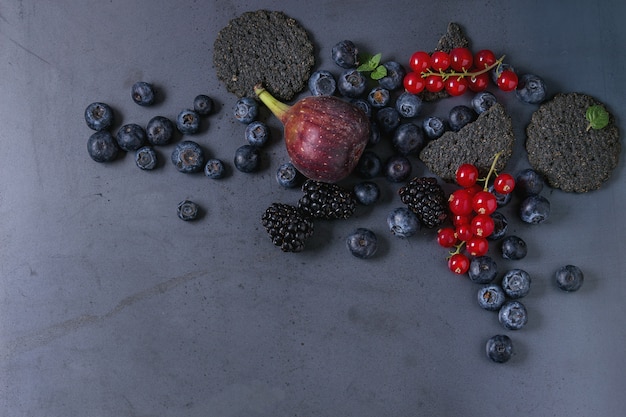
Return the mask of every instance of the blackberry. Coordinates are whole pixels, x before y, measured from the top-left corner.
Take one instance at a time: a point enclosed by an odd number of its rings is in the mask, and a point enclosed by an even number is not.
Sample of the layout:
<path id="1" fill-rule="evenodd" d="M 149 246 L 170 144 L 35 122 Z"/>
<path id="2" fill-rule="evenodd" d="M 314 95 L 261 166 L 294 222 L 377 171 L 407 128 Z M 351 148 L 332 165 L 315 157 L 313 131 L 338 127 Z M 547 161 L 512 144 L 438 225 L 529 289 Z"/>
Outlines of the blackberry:
<path id="1" fill-rule="evenodd" d="M 304 214 L 314 218 L 329 219 L 346 219 L 352 216 L 356 207 L 356 201 L 351 191 L 344 188 L 336 184 L 307 179 L 302 186 L 302 190 L 304 194 L 298 201 L 298 209 Z"/>
<path id="2" fill-rule="evenodd" d="M 273 244 L 280 247 L 283 252 L 299 252 L 304 249 L 306 240 L 312 235 L 314 228 L 313 221 L 308 217 L 302 214 L 295 206 L 282 203 L 273 203 L 267 208 L 262 216 L 262 224 L 272 240 Z"/>
<path id="3" fill-rule="evenodd" d="M 399 189 L 401 201 L 409 207 L 418 217 L 421 222 L 427 227 L 432 228 L 441 225 L 448 217 L 446 196 L 442 188 L 434 177 L 415 177 L 404 186 Z"/>

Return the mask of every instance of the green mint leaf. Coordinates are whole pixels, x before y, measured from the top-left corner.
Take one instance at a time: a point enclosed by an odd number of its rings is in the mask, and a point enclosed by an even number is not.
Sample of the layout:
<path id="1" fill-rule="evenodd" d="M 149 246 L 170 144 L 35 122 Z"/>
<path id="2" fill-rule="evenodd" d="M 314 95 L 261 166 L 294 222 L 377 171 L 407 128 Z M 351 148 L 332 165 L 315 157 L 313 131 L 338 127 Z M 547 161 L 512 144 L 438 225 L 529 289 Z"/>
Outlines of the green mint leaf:
<path id="1" fill-rule="evenodd" d="M 382 65 L 379 65 L 370 75 L 373 80 L 379 80 L 386 76 L 387 74 L 387 68 Z"/>
<path id="2" fill-rule="evenodd" d="M 603 106 L 599 105 L 594 105 L 589 107 L 586 111 L 586 118 L 589 122 L 587 129 L 588 130 L 592 128 L 597 130 L 606 127 L 609 123 L 609 113 L 605 110 Z"/>
<path id="3" fill-rule="evenodd" d="M 382 55 L 380 53 L 373 56 L 369 55 L 364 56 L 362 62 L 364 63 L 357 67 L 357 70 L 363 72 L 370 72 L 375 70 L 378 66 Z"/>

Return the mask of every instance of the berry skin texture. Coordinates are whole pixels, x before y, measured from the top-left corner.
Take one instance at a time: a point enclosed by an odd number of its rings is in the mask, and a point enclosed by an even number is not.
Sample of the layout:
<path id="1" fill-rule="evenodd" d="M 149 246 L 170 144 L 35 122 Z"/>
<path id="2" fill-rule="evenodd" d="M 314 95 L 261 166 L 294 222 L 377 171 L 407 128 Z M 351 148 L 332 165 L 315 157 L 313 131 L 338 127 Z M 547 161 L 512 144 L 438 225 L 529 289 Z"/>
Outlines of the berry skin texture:
<path id="1" fill-rule="evenodd" d="M 448 260 L 448 268 L 454 273 L 460 275 L 465 274 L 469 270 L 470 262 L 469 258 L 465 255 L 461 253 L 456 253 L 451 256 Z"/>
<path id="2" fill-rule="evenodd" d="M 331 51 L 331 57 L 334 63 L 342 68 L 353 68 L 358 66 L 358 48 L 352 41 L 348 40 L 343 40 L 334 45 Z"/>
<path id="3" fill-rule="evenodd" d="M 273 244 L 281 248 L 282 252 L 300 252 L 304 250 L 307 239 L 313 234 L 314 228 L 314 223 L 310 218 L 304 215 L 295 207 L 291 205 L 280 203 L 272 203 L 264 212 L 261 218 L 261 222 L 271 239 Z"/>
<path id="4" fill-rule="evenodd" d="M 425 141 L 423 132 L 421 126 L 411 122 L 400 124 L 394 131 L 391 140 L 393 146 L 396 151 L 402 155 L 406 156 L 409 155 L 414 155 L 420 152 L 425 145 Z"/>
<path id="5" fill-rule="evenodd" d="M 399 63 L 395 61 L 388 61 L 381 64 L 387 70 L 387 75 L 382 78 L 378 80 L 380 87 L 384 88 L 390 91 L 394 91 L 399 89 L 403 85 L 403 81 L 406 74 L 405 68 Z"/>
<path id="6" fill-rule="evenodd" d="M 501 245 L 502 256 L 504 259 L 515 260 L 519 260 L 524 258 L 527 254 L 527 246 L 524 240 L 523 240 L 517 236 L 511 235 L 506 237 L 502 240 Z"/>
<path id="7" fill-rule="evenodd" d="M 171 161 L 179 172 L 186 173 L 193 173 L 198 172 L 204 168 L 204 153 L 200 146 L 195 141 L 183 141 L 178 143 L 172 152 L 171 157 Z"/>
<path id="8" fill-rule="evenodd" d="M 462 48 L 454 48 L 449 52 L 450 60 L 450 67 L 456 71 L 460 72 L 468 70 L 472 67 L 474 58 L 472 52 L 467 48 Z"/>
<path id="9" fill-rule="evenodd" d="M 224 177 L 225 173 L 225 167 L 223 163 L 220 159 L 212 158 L 206 161 L 204 168 L 204 173 L 206 177 L 213 179 L 220 179 Z"/>
<path id="10" fill-rule="evenodd" d="M 176 120 L 176 124 L 178 131 L 182 134 L 194 134 L 198 132 L 200 125 L 200 117 L 194 110 L 188 109 L 183 109 L 178 115 Z"/>
<path id="11" fill-rule="evenodd" d="M 143 170 L 151 170 L 155 168 L 158 162 L 158 159 L 155 150 L 150 146 L 143 146 L 135 152 L 135 162 L 138 167 Z"/>
<path id="12" fill-rule="evenodd" d="M 401 118 L 399 112 L 393 107 L 385 107 L 378 110 L 375 117 L 378 125 L 381 131 L 385 133 L 389 133 L 396 129 L 400 123 Z"/>
<path id="13" fill-rule="evenodd" d="M 281 187 L 288 188 L 294 188 L 298 186 L 302 177 L 302 176 L 299 172 L 291 162 L 287 162 L 282 164 L 277 168 L 276 173 L 276 178 L 277 182 Z"/>
<path id="14" fill-rule="evenodd" d="M 87 126 L 91 129 L 97 131 L 102 131 L 109 128 L 112 124 L 114 120 L 114 114 L 112 108 L 108 104 L 100 102 L 95 102 L 88 105 L 85 110 L 84 116 Z"/>
<path id="15" fill-rule="evenodd" d="M 474 256 L 472 257 L 479 256 L 485 256 L 489 248 L 488 241 L 484 237 L 474 236 L 467 240 L 466 245 L 466 249 L 469 255 Z"/>
<path id="16" fill-rule="evenodd" d="M 324 70 L 320 70 L 312 73 L 308 81 L 308 87 L 311 95 L 316 96 L 321 96 L 325 95 L 329 96 L 334 94 L 337 88 L 337 83 L 334 77 L 331 72 Z"/>
<path id="17" fill-rule="evenodd" d="M 491 92 L 483 91 L 485 92 L 480 92 L 475 95 L 471 100 L 471 106 L 474 111 L 478 114 L 480 114 L 488 110 L 497 103 L 497 99 L 495 95 Z"/>
<path id="18" fill-rule="evenodd" d="M 354 185 L 353 190 L 354 195 L 357 202 L 365 206 L 369 206 L 374 204 L 379 201 L 380 197 L 380 189 L 378 185 L 374 182 L 370 181 L 364 181 L 358 183 Z"/>
<path id="19" fill-rule="evenodd" d="M 253 121 L 246 126 L 245 133 L 245 138 L 250 145 L 258 147 L 262 147 L 266 144 L 270 137 L 270 131 L 267 125 L 260 121 Z"/>
<path id="20" fill-rule="evenodd" d="M 515 90 L 518 84 L 518 79 L 517 75 L 514 71 L 509 69 L 504 69 L 501 73 L 497 80 L 497 85 L 499 89 L 505 92 L 509 92 Z"/>
<path id="21" fill-rule="evenodd" d="M 439 245 L 445 248 L 451 248 L 457 243 L 457 239 L 454 228 L 446 227 L 439 230 L 437 234 L 437 241 Z"/>
<path id="22" fill-rule="evenodd" d="M 508 230 L 508 220 L 505 215 L 498 211 L 491 214 L 494 224 L 494 229 L 492 233 L 488 237 L 489 240 L 498 240 L 503 238 L 506 234 Z"/>
<path id="23" fill-rule="evenodd" d="M 498 318 L 500 323 L 506 328 L 510 330 L 518 330 L 522 328 L 527 324 L 528 319 L 527 310 L 522 302 L 515 300 L 507 300 L 502 306 L 499 311 Z"/>
<path id="24" fill-rule="evenodd" d="M 388 105 L 390 101 L 391 96 L 390 95 L 390 91 L 380 86 L 375 86 L 369 93 L 367 96 L 367 99 L 371 106 L 376 109 L 384 107 Z"/>
<path id="25" fill-rule="evenodd" d="M 307 179 L 302 186 L 302 190 L 303 194 L 298 201 L 298 209 L 304 214 L 310 217 L 330 220 L 337 219 L 348 219 L 353 215 L 356 208 L 356 202 L 350 190 L 346 189 L 339 185 L 334 183 L 328 183 Z"/>
<path id="26" fill-rule="evenodd" d="M 574 265 L 566 265 L 559 268 L 555 273 L 554 277 L 558 288 L 566 292 L 574 292 L 580 289 L 584 281 L 584 275 L 580 268 Z"/>
<path id="27" fill-rule="evenodd" d="M 452 108 L 449 113 L 449 117 L 448 122 L 451 130 L 456 132 L 466 125 L 476 120 L 477 115 L 471 107 L 464 105 L 457 105 Z"/>
<path id="28" fill-rule="evenodd" d="M 402 202 L 407 205 L 409 209 L 415 213 L 422 224 L 429 228 L 434 228 L 440 226 L 448 217 L 447 203 L 444 190 L 439 184 L 436 178 L 432 177 L 415 177 L 402 187 L 398 191 Z"/>
<path id="29" fill-rule="evenodd" d="M 131 97 L 134 102 L 139 105 L 144 106 L 149 106 L 155 103 L 156 92 L 153 85 L 147 82 L 139 81 L 134 84 L 131 88 Z"/>
<path id="30" fill-rule="evenodd" d="M 542 224 L 548 220 L 550 213 L 550 202 L 544 197 L 540 195 L 532 195 L 525 198 L 520 205 L 519 212 L 520 219 L 526 223 L 531 224 Z"/>
<path id="31" fill-rule="evenodd" d="M 526 197 L 530 195 L 539 194 L 543 189 L 545 183 L 542 175 L 538 173 L 538 172 L 531 168 L 528 168 L 523 170 L 518 173 L 515 180 L 516 184 L 515 192 L 521 197 Z"/>
<path id="32" fill-rule="evenodd" d="M 192 201 L 188 200 L 184 200 L 179 203 L 177 207 L 177 214 L 180 219 L 184 221 L 192 221 L 197 219 L 200 211 L 198 204 Z"/>
<path id="33" fill-rule="evenodd" d="M 410 94 L 419 94 L 425 89 L 426 85 L 426 80 L 419 74 L 415 72 L 410 72 L 405 75 L 403 81 L 403 85 L 406 91 Z"/>
<path id="34" fill-rule="evenodd" d="M 410 58 L 409 63 L 410 68 L 417 73 L 421 73 L 426 71 L 431 65 L 431 57 L 427 52 L 423 51 L 415 51 Z"/>
<path id="35" fill-rule="evenodd" d="M 482 284 L 487 284 L 492 282 L 496 277 L 498 273 L 497 265 L 495 261 L 491 256 L 484 255 L 483 256 L 475 257 L 471 260 L 468 272 L 468 277 L 473 283 Z"/>
<path id="36" fill-rule="evenodd" d="M 109 132 L 105 130 L 101 131 L 98 131 L 92 134 L 89 138 L 87 144 L 88 153 L 93 160 L 101 163 L 110 162 L 116 159 L 120 151 L 120 149 L 117 142 Z"/>
<path id="37" fill-rule="evenodd" d="M 524 74 L 519 78 L 516 93 L 517 98 L 526 103 L 533 104 L 538 104 L 544 101 L 546 97 L 546 88 L 544 80 L 535 74 Z"/>
<path id="38" fill-rule="evenodd" d="M 493 194 L 488 191 L 480 191 L 474 195 L 472 199 L 472 207 L 475 212 L 479 214 L 490 214 L 494 212 L 498 207 L 497 199 Z"/>
<path id="39" fill-rule="evenodd" d="M 260 151 L 258 147 L 247 144 L 243 145 L 236 149 L 234 158 L 233 162 L 236 169 L 244 173 L 249 173 L 256 172 L 260 166 L 261 158 Z"/>
<path id="40" fill-rule="evenodd" d="M 378 155 L 374 152 L 370 150 L 365 150 L 361 156 L 354 171 L 357 176 L 364 179 L 371 179 L 376 177 L 381 174 L 383 165 L 382 161 Z"/>
<path id="41" fill-rule="evenodd" d="M 456 171 L 455 175 L 456 179 L 456 183 L 460 186 L 465 188 L 473 186 L 477 181 L 479 176 L 479 172 L 476 166 L 472 164 L 465 163 L 459 166 Z"/>
<path id="42" fill-rule="evenodd" d="M 432 140 L 436 139 L 440 137 L 446 132 L 447 126 L 444 120 L 438 117 L 434 116 L 429 116 L 424 119 L 422 125 L 424 132 L 428 138 L 428 139 Z"/>
<path id="43" fill-rule="evenodd" d="M 525 270 L 519 269 L 512 269 L 505 273 L 502 279 L 501 286 L 504 291 L 509 298 L 514 299 L 525 297 L 530 292 L 531 279 L 530 275 Z"/>
<path id="44" fill-rule="evenodd" d="M 407 92 L 402 92 L 397 98 L 395 102 L 395 107 L 401 117 L 406 118 L 411 118 L 416 117 L 420 113 L 422 106 L 422 101 L 420 97 L 414 94 Z"/>
<path id="45" fill-rule="evenodd" d="M 146 130 L 145 132 L 144 128 L 137 124 L 131 123 L 123 126 L 119 129 L 116 135 L 116 139 L 119 147 L 125 151 L 135 151 L 144 145 L 147 139 Z"/>
<path id="46" fill-rule="evenodd" d="M 361 96 L 365 93 L 367 86 L 367 78 L 363 73 L 353 68 L 344 70 L 340 75 L 337 82 L 337 89 L 342 96 L 350 98 L 356 98 Z"/>
<path id="47" fill-rule="evenodd" d="M 479 288 L 477 295 L 477 300 L 480 307 L 486 310 L 491 311 L 498 311 L 502 306 L 506 300 L 506 295 L 503 289 L 497 284 L 487 284 Z"/>
<path id="48" fill-rule="evenodd" d="M 506 173 L 502 173 L 497 175 L 494 181 L 493 188 L 496 192 L 504 195 L 509 194 L 514 190 L 515 185 L 515 181 L 514 177 L 510 174 Z"/>
<path id="49" fill-rule="evenodd" d="M 174 124 L 170 119 L 163 116 L 154 116 L 148 123 L 146 129 L 147 140 L 151 144 L 157 146 L 161 146 L 169 144 L 174 134 Z"/>
<path id="50" fill-rule="evenodd" d="M 378 242 L 376 234 L 372 230 L 364 228 L 358 228 L 347 237 L 346 241 L 346 245 L 351 254 L 360 259 L 368 259 L 373 257 L 377 251 L 378 246 Z"/>
<path id="51" fill-rule="evenodd" d="M 210 115 L 213 111 L 214 107 L 214 103 L 211 97 L 203 94 L 195 96 L 193 103 L 193 110 L 201 116 L 205 116 Z"/>
<path id="52" fill-rule="evenodd" d="M 416 215 L 412 211 L 405 207 L 400 207 L 392 210 L 387 217 L 387 224 L 391 233 L 395 236 L 401 238 L 407 238 L 416 234 L 421 229 L 421 225 Z"/>
<path id="53" fill-rule="evenodd" d="M 488 358 L 492 361 L 496 363 L 505 363 L 510 360 L 514 352 L 513 347 L 512 340 L 506 335 L 496 335 L 487 340 L 486 346 L 486 353 Z"/>
<path id="54" fill-rule="evenodd" d="M 236 101 L 233 112 L 235 119 L 240 122 L 244 124 L 248 124 L 257 119 L 259 111 L 259 106 L 258 102 L 254 99 L 250 97 L 241 97 Z"/>
<path id="55" fill-rule="evenodd" d="M 387 180 L 394 183 L 398 183 L 406 181 L 410 177 L 412 170 L 412 165 L 410 161 L 406 156 L 400 155 L 395 155 L 388 158 L 383 168 L 383 172 Z"/>
<path id="56" fill-rule="evenodd" d="M 436 51 L 431 54 L 431 67 L 435 72 L 447 70 L 450 66 L 450 62 L 451 62 L 449 54 L 443 51 Z"/>

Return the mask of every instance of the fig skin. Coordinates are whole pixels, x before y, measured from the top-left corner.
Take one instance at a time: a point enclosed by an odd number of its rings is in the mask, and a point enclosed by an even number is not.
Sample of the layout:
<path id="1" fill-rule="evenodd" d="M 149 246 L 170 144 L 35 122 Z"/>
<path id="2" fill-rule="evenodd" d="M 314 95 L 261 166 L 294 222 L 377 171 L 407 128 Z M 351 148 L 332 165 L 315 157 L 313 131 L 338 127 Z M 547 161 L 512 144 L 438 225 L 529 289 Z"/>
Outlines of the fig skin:
<path id="1" fill-rule="evenodd" d="M 357 106 L 333 96 L 311 96 L 303 98 L 291 106 L 277 100 L 261 86 L 256 86 L 255 92 L 259 98 L 282 123 L 284 128 L 284 138 L 287 151 L 294 166 L 307 178 L 330 183 L 337 182 L 348 176 L 355 168 L 368 142 L 370 134 L 370 123 L 365 113 Z"/>

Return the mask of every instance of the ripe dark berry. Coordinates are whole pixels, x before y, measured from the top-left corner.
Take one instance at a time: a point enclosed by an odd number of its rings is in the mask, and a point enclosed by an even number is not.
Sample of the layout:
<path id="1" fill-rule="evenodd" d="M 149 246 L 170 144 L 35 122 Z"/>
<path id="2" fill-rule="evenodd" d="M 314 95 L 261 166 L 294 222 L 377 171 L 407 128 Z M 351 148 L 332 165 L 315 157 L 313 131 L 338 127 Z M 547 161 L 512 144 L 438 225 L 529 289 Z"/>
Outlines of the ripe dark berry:
<path id="1" fill-rule="evenodd" d="M 371 179 L 376 177 L 381 174 L 383 165 L 382 161 L 378 155 L 374 152 L 370 150 L 365 150 L 361 156 L 354 171 L 357 176 L 364 179 Z"/>
<path id="2" fill-rule="evenodd" d="M 259 110 L 259 106 L 258 102 L 254 99 L 250 97 L 241 97 L 236 101 L 233 112 L 235 119 L 240 122 L 245 124 L 249 124 L 257 118 Z"/>
<path id="3" fill-rule="evenodd" d="M 339 185 L 334 183 L 328 183 L 307 179 L 302 186 L 302 190 L 303 194 L 298 201 L 298 209 L 304 214 L 313 218 L 332 219 L 346 219 L 352 216 L 356 208 L 356 202 L 350 190 L 346 189 Z"/>
<path id="4" fill-rule="evenodd" d="M 396 237 L 407 238 L 417 233 L 420 229 L 421 225 L 417 217 L 414 212 L 405 207 L 400 207 L 392 210 L 387 217 L 387 224 L 391 233 Z"/>
<path id="5" fill-rule="evenodd" d="M 253 121 L 246 126 L 245 133 L 245 138 L 250 145 L 258 147 L 262 147 L 266 144 L 270 137 L 270 131 L 267 125 L 260 121 Z"/>
<path id="6" fill-rule="evenodd" d="M 200 125 L 200 118 L 198 114 L 194 110 L 188 109 L 183 109 L 178 115 L 176 119 L 176 126 L 180 133 L 185 134 L 194 134 L 198 132 Z"/>
<path id="7" fill-rule="evenodd" d="M 352 104 L 361 109 L 365 113 L 368 118 L 370 118 L 372 114 L 372 106 L 368 100 L 363 98 L 354 98 L 350 100 Z"/>
<path id="8" fill-rule="evenodd" d="M 269 235 L 273 244 L 281 248 L 282 252 L 298 252 L 303 251 L 307 240 L 313 233 L 314 229 L 314 225 L 311 219 L 303 214 L 295 207 L 291 205 L 280 203 L 272 203 L 264 212 L 261 218 L 261 222 Z"/>
<path id="9" fill-rule="evenodd" d="M 477 115 L 471 107 L 464 105 L 457 105 L 450 110 L 448 119 L 449 125 L 452 131 L 458 131 L 467 124 L 472 122 L 476 120 Z"/>
<path id="10" fill-rule="evenodd" d="M 204 153 L 200 146 L 196 142 L 190 141 L 182 141 L 176 145 L 171 155 L 171 161 L 179 172 L 186 173 L 194 173 L 203 169 L 204 165 Z"/>
<path id="11" fill-rule="evenodd" d="M 346 69 L 339 75 L 337 83 L 337 89 L 342 96 L 350 98 L 356 98 L 361 96 L 365 93 L 367 86 L 367 79 L 364 73 L 363 73 L 353 68 L 351 69 Z"/>
<path id="12" fill-rule="evenodd" d="M 174 133 L 174 125 L 171 120 L 163 116 L 154 116 L 148 123 L 146 129 L 146 135 L 149 143 L 156 146 L 167 145 L 171 140 Z"/>
<path id="13" fill-rule="evenodd" d="M 391 140 L 393 146 L 396 151 L 402 155 L 414 155 L 419 153 L 423 148 L 425 144 L 424 135 L 421 126 L 411 122 L 407 122 L 399 125 L 394 131 Z"/>
<path id="14" fill-rule="evenodd" d="M 249 144 L 244 145 L 236 149 L 235 153 L 234 160 L 233 160 L 235 168 L 241 172 L 247 173 L 251 173 L 257 171 L 260 165 L 261 159 L 260 150 L 255 146 Z"/>
<path id="15" fill-rule="evenodd" d="M 543 79 L 536 75 L 532 74 L 524 74 L 519 78 L 516 93 L 517 98 L 526 103 L 533 104 L 538 104 L 545 100 L 546 96 L 546 87 Z"/>
<path id="16" fill-rule="evenodd" d="M 498 273 L 497 265 L 495 261 L 492 257 L 485 255 L 476 257 L 471 260 L 468 272 L 468 276 L 471 281 L 478 284 L 487 284 L 493 281 L 496 277 Z"/>
<path id="17" fill-rule="evenodd" d="M 208 178 L 215 179 L 219 179 L 224 177 L 225 173 L 225 167 L 223 163 L 220 159 L 212 158 L 206 161 L 204 168 L 204 173 Z"/>
<path id="18" fill-rule="evenodd" d="M 194 111 L 201 116 L 206 116 L 212 113 L 214 108 L 214 103 L 211 97 L 201 94 L 194 97 L 193 107 Z"/>
<path id="19" fill-rule="evenodd" d="M 143 170 L 151 170 L 155 168 L 157 164 L 158 160 L 155 150 L 150 146 L 143 146 L 135 152 L 135 162 L 138 167 Z"/>
<path id="20" fill-rule="evenodd" d="M 319 70 L 312 73 L 308 81 L 308 87 L 311 95 L 316 96 L 330 96 L 334 94 L 337 88 L 337 84 L 335 79 L 331 72 L 324 70 Z"/>
<path id="21" fill-rule="evenodd" d="M 581 288 L 584 281 L 584 277 L 583 273 L 579 267 L 572 265 L 567 265 L 558 269 L 555 273 L 554 277 L 558 288 L 564 291 L 568 292 L 572 292 L 576 291 Z"/>
<path id="22" fill-rule="evenodd" d="M 503 289 L 497 284 L 487 284 L 479 288 L 477 295 L 477 300 L 480 307 L 486 310 L 491 311 L 498 311 L 502 306 L 506 300 L 506 295 Z"/>
<path id="23" fill-rule="evenodd" d="M 126 151 L 135 151 L 144 145 L 146 141 L 147 137 L 146 132 L 143 127 L 137 124 L 131 123 L 123 126 L 119 129 L 116 135 L 116 140 L 120 148 Z"/>
<path id="24" fill-rule="evenodd" d="M 477 93 L 471 100 L 471 105 L 474 111 L 478 114 L 480 114 L 486 111 L 490 108 L 497 103 L 497 99 L 495 95 L 490 92 L 485 91 Z"/>
<path id="25" fill-rule="evenodd" d="M 434 116 L 429 116 L 424 119 L 422 125 L 424 132 L 428 138 L 428 139 L 433 140 L 438 138 L 442 136 L 445 132 L 447 127 L 445 121 L 438 117 Z"/>
<path id="26" fill-rule="evenodd" d="M 501 212 L 497 211 L 491 214 L 494 224 L 494 229 L 492 233 L 488 237 L 489 240 L 498 240 L 504 237 L 508 230 L 508 221 L 506 217 Z"/>
<path id="27" fill-rule="evenodd" d="M 523 240 L 517 236 L 511 235 L 506 237 L 502 240 L 501 245 L 502 256 L 504 259 L 515 260 L 519 260 L 524 258 L 527 254 L 527 246 L 524 240 Z"/>
<path id="28" fill-rule="evenodd" d="M 353 68 L 357 66 L 359 62 L 358 59 L 358 48 L 352 41 L 348 40 L 343 40 L 334 45 L 331 51 L 331 57 L 334 63 L 343 68 Z"/>
<path id="29" fill-rule="evenodd" d="M 287 162 L 280 165 L 277 169 L 276 173 L 276 177 L 277 183 L 281 186 L 285 188 L 293 188 L 299 185 L 302 176 L 299 172 L 291 162 Z"/>
<path id="30" fill-rule="evenodd" d="M 112 108 L 108 104 L 100 102 L 95 102 L 90 104 L 89 104 L 85 110 L 84 117 L 88 127 L 96 131 L 101 131 L 110 127 L 114 120 L 114 114 Z"/>
<path id="31" fill-rule="evenodd" d="M 155 102 L 156 92 L 152 84 L 143 81 L 139 81 L 134 84 L 131 88 L 131 97 L 134 102 L 139 105 L 143 106 L 147 106 L 151 105 Z"/>
<path id="32" fill-rule="evenodd" d="M 378 110 L 375 115 L 376 121 L 380 129 L 384 133 L 390 133 L 397 128 L 400 123 L 401 118 L 399 112 L 393 107 L 385 107 Z"/>
<path id="33" fill-rule="evenodd" d="M 522 302 L 515 300 L 507 300 L 502 306 L 499 311 L 498 318 L 500 323 L 506 328 L 510 330 L 518 330 L 522 328 L 527 324 L 528 319 L 527 310 Z"/>
<path id="34" fill-rule="evenodd" d="M 403 80 L 406 74 L 405 68 L 399 63 L 395 61 L 388 61 L 381 64 L 386 70 L 386 75 L 378 80 L 380 86 L 390 91 L 394 91 L 399 89 L 403 84 Z"/>
<path id="35" fill-rule="evenodd" d="M 199 208 L 198 204 L 192 201 L 188 200 L 184 200 L 178 204 L 177 208 L 177 212 L 178 216 L 181 220 L 187 221 L 191 221 L 197 219 L 199 214 Z"/>
<path id="36" fill-rule="evenodd" d="M 384 107 L 388 105 L 390 101 L 391 97 L 390 95 L 390 91 L 380 86 L 376 86 L 367 94 L 367 99 L 371 106 L 376 109 Z"/>
<path id="37" fill-rule="evenodd" d="M 346 243 L 347 247 L 351 254 L 358 258 L 364 259 L 368 259 L 374 256 L 378 247 L 378 242 L 376 234 L 372 230 L 364 228 L 359 228 L 347 236 Z"/>
<path id="38" fill-rule="evenodd" d="M 520 219 L 526 223 L 533 224 L 540 224 L 545 222 L 549 218 L 550 212 L 550 202 L 544 197 L 540 195 L 530 195 L 524 199 L 520 205 L 519 211 Z"/>
<path id="39" fill-rule="evenodd" d="M 511 339 L 506 335 L 495 335 L 488 340 L 486 344 L 486 351 L 487 357 L 491 360 L 496 363 L 504 363 L 508 361 L 512 357 L 513 353 L 513 345 Z"/>
<path id="40" fill-rule="evenodd" d="M 357 201 L 361 204 L 367 206 L 371 205 L 377 202 L 380 198 L 380 189 L 378 185 L 374 182 L 370 181 L 364 181 L 358 183 L 354 185 L 353 190 L 354 195 Z"/>
<path id="41" fill-rule="evenodd" d="M 412 169 L 412 165 L 410 161 L 406 156 L 398 155 L 394 155 L 388 158 L 383 169 L 383 173 L 388 180 L 395 183 L 403 182 L 409 178 L 411 174 Z"/>
<path id="42" fill-rule="evenodd" d="M 525 297 L 530 292 L 531 279 L 530 275 L 525 270 L 519 269 L 513 269 L 506 272 L 503 277 L 501 285 L 503 290 L 509 298 L 514 299 Z"/>
<path id="43" fill-rule="evenodd" d="M 97 162 L 110 162 L 114 160 L 119 153 L 120 149 L 116 141 L 109 131 L 103 130 L 102 131 L 98 131 L 92 134 L 88 140 L 87 145 L 88 153 L 93 160 Z"/>
<path id="44" fill-rule="evenodd" d="M 446 220 L 448 216 L 447 203 L 444 190 L 439 184 L 436 178 L 432 177 L 415 177 L 404 186 L 399 189 L 399 194 L 402 202 L 408 206 L 417 216 L 421 223 L 427 227 L 432 228 L 439 226 Z"/>
<path id="45" fill-rule="evenodd" d="M 516 177 L 516 187 L 515 192 L 522 197 L 526 197 L 530 195 L 539 194 L 543 189 L 544 185 L 544 181 L 543 176 L 532 168 L 527 168 L 518 173 Z"/>

